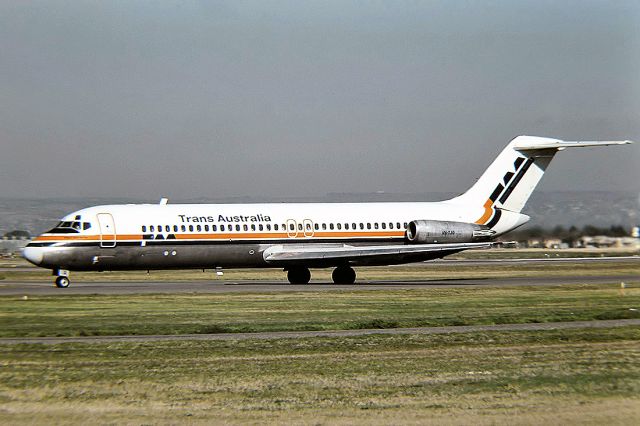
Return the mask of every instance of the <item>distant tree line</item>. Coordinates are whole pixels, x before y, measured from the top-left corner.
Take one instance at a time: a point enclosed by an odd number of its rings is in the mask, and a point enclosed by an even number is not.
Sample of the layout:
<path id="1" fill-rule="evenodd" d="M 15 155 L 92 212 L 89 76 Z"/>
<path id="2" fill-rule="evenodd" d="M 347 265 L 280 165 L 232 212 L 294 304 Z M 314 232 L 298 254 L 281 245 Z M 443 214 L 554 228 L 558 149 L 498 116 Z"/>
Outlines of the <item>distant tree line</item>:
<path id="1" fill-rule="evenodd" d="M 4 234 L 4 237 L 10 239 L 30 239 L 31 237 L 30 233 L 28 231 L 20 230 L 13 230 L 15 231 L 11 231 Z"/>
<path id="2" fill-rule="evenodd" d="M 630 231 L 619 225 L 613 225 L 609 227 L 599 227 L 591 225 L 586 225 L 581 228 L 574 226 L 567 228 L 560 226 L 556 226 L 553 228 L 544 228 L 540 226 L 536 226 L 528 228 L 515 230 L 505 235 L 506 238 L 522 241 L 533 239 L 545 239 L 554 238 L 561 239 L 563 243 L 572 244 L 581 237 L 586 236 L 596 236 L 600 235 L 612 237 L 622 237 L 630 235 Z"/>

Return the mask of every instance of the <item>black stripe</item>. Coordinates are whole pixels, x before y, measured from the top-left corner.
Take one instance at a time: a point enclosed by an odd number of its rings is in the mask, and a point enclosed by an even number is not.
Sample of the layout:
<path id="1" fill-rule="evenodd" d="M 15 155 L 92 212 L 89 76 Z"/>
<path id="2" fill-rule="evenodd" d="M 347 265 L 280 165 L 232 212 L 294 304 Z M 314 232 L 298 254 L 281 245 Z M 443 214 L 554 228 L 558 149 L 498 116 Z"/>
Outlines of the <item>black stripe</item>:
<path id="1" fill-rule="evenodd" d="M 518 157 L 514 162 L 514 166 L 515 170 L 517 170 L 524 160 L 524 157 Z"/>
<path id="2" fill-rule="evenodd" d="M 489 197 L 492 202 L 496 202 L 495 201 L 504 188 L 504 186 L 500 184 L 498 184 L 498 186 L 494 189 L 493 193 Z"/>
<path id="3" fill-rule="evenodd" d="M 534 161 L 533 158 L 529 158 L 513 180 L 507 189 L 502 195 L 499 200 L 502 205 L 507 200 L 527 171 Z"/>
<path id="4" fill-rule="evenodd" d="M 503 180 L 505 185 L 509 183 L 510 179 L 513 177 L 514 173 L 512 172 L 508 172 L 504 175 Z"/>
<path id="5" fill-rule="evenodd" d="M 485 225 L 490 228 L 491 228 L 498 223 L 499 220 L 501 216 L 501 210 L 498 208 L 496 208 L 495 211 L 493 218 Z"/>

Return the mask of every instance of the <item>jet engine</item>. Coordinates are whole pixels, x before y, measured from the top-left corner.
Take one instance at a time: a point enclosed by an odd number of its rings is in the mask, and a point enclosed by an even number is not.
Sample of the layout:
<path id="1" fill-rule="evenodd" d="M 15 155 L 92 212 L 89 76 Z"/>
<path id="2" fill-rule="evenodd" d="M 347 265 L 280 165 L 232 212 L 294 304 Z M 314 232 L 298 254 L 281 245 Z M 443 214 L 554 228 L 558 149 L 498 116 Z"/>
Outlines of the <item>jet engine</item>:
<path id="1" fill-rule="evenodd" d="M 414 220 L 409 223 L 407 227 L 406 234 L 407 240 L 411 243 L 433 244 L 438 243 L 463 243 L 489 240 L 496 232 L 483 225 L 479 225 L 471 223 L 448 221 L 424 220 Z"/>

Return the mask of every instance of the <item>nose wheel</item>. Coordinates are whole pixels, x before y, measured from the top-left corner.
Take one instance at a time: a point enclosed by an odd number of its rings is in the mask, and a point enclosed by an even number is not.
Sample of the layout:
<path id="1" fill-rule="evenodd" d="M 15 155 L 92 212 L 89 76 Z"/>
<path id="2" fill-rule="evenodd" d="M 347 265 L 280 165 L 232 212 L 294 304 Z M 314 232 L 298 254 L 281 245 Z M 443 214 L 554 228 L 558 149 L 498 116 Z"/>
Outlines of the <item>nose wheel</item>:
<path id="1" fill-rule="evenodd" d="M 55 285 L 59 288 L 65 288 L 69 287 L 70 283 L 70 281 L 67 277 L 63 276 L 58 276 L 55 281 Z"/>
<path id="2" fill-rule="evenodd" d="M 65 288 L 69 287 L 70 283 L 69 276 L 69 272 L 68 270 L 58 269 L 54 269 L 53 271 L 53 275 L 57 276 L 55 280 L 55 283 L 56 287 L 61 288 Z"/>

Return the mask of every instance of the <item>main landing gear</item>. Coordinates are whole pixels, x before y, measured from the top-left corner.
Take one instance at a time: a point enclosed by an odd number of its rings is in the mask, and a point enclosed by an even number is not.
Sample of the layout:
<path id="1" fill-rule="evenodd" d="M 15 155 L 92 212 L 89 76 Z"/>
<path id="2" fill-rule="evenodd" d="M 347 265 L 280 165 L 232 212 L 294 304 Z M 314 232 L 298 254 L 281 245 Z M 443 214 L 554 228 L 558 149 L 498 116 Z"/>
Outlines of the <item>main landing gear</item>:
<path id="1" fill-rule="evenodd" d="M 310 280 L 311 276 L 309 269 L 305 267 L 296 267 L 288 270 L 287 277 L 291 284 L 308 284 Z"/>
<path id="2" fill-rule="evenodd" d="M 356 273 L 351 267 L 347 266 L 339 266 L 333 271 L 332 275 L 332 279 L 335 284 L 353 284 L 356 279 Z"/>
<path id="3" fill-rule="evenodd" d="M 350 266 L 339 266 L 332 272 L 332 279 L 335 284 L 353 284 L 356 279 L 356 273 Z M 288 280 L 292 284 L 308 284 L 312 275 L 307 267 L 296 267 L 288 270 L 287 276 Z"/>
<path id="4" fill-rule="evenodd" d="M 53 275 L 57 276 L 56 280 L 55 278 L 55 283 L 56 287 L 61 288 L 65 288 L 69 287 L 70 283 L 69 276 L 69 271 L 65 270 L 58 269 L 53 271 Z"/>

